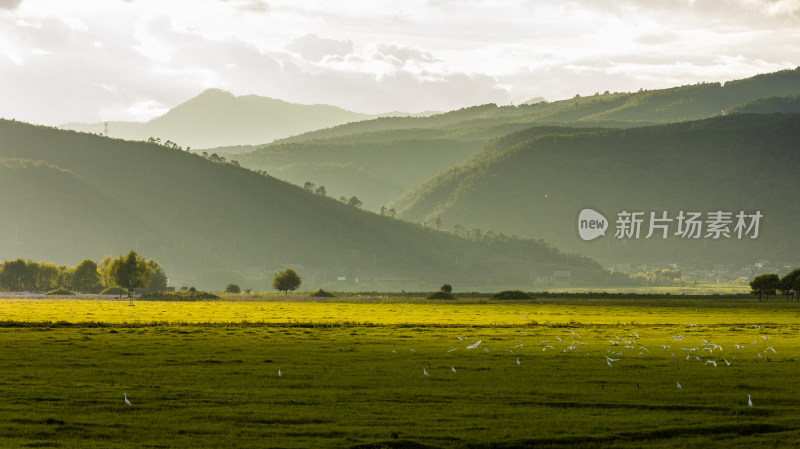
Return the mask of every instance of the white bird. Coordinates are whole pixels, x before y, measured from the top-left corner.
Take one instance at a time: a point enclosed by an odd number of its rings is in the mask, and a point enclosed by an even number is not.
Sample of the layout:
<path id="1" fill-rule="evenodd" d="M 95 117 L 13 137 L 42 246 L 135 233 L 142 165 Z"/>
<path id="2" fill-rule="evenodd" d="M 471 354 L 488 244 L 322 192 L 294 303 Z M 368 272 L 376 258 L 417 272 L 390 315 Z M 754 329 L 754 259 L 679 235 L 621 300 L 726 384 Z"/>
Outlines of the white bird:
<path id="1" fill-rule="evenodd" d="M 518 314 L 525 318 L 528 318 L 528 316 L 529 315 L 520 313 Z"/>
<path id="2" fill-rule="evenodd" d="M 762 335 L 761 334 L 761 338 L 765 341 L 766 341 L 770 338 L 769 337 Z"/>
<path id="3" fill-rule="evenodd" d="M 726 364 L 726 366 L 730 366 L 730 362 L 728 361 L 726 360 L 728 359 L 723 359 L 723 360 Z"/>
<path id="4" fill-rule="evenodd" d="M 456 373 L 456 368 L 455 370 L 454 366 L 451 366 L 451 369 L 453 373 Z"/>
<path id="5" fill-rule="evenodd" d="M 761 326 L 754 324 L 753 323 L 752 327 L 758 329 L 762 328 L 761 327 Z"/>
<path id="6" fill-rule="evenodd" d="M 735 348 L 738 349 L 742 349 L 745 347 L 743 346 L 738 344 L 734 344 Z"/>
<path id="7" fill-rule="evenodd" d="M 397 351 L 395 350 L 390 351 L 393 353 L 397 353 Z"/>
<path id="8" fill-rule="evenodd" d="M 455 351 L 457 349 L 455 348 L 452 349 L 446 352 L 449 352 L 447 353 Z"/>
<path id="9" fill-rule="evenodd" d="M 130 406 L 132 405 L 131 403 L 128 399 L 126 393 L 124 393 L 124 400 L 125 404 L 128 404 L 126 405 Z"/>
<path id="10" fill-rule="evenodd" d="M 280 368 L 278 371 L 278 377 L 282 377 L 282 374 Z"/>
<path id="11" fill-rule="evenodd" d="M 488 348 L 484 348 L 485 352 L 489 353 L 487 352 L 489 352 Z"/>
<path id="12" fill-rule="evenodd" d="M 668 350 L 670 346 L 668 345 L 663 345 L 662 343 L 662 346 L 661 344 L 662 348 L 666 350 L 667 348 Z"/>
<path id="13" fill-rule="evenodd" d="M 423 370 L 424 376 L 429 376 L 429 374 L 424 367 Z"/>
<path id="14" fill-rule="evenodd" d="M 631 336 L 635 336 L 638 340 L 640 338 L 638 334 L 639 333 L 633 332 L 629 335 Z"/>
<path id="15" fill-rule="evenodd" d="M 762 356 L 760 352 L 757 353 L 757 354 L 759 358 L 762 358 Z"/>
<path id="16" fill-rule="evenodd" d="M 679 381 L 677 383 L 677 388 L 678 390 L 682 390 L 682 387 Z"/>
<path id="17" fill-rule="evenodd" d="M 549 348 L 553 349 L 553 346 L 549 345 L 547 345 L 543 347 L 543 351 L 544 351 Z"/>
<path id="18" fill-rule="evenodd" d="M 562 339 L 560 337 L 556 336 L 556 339 L 560 342 L 562 342 Z"/>
<path id="19" fill-rule="evenodd" d="M 519 348 L 523 347 L 523 344 L 519 344 L 514 347 L 515 348 Z"/>
<path id="20" fill-rule="evenodd" d="M 717 367 L 716 361 L 712 360 L 708 360 L 707 359 L 706 364 L 711 364 L 715 367 Z"/>
<path id="21" fill-rule="evenodd" d="M 570 329 L 567 329 L 567 331 L 573 334 L 573 336 L 575 335 L 574 330 Z"/>
<path id="22" fill-rule="evenodd" d="M 409 347 L 410 352 L 415 353 L 416 351 L 414 349 L 410 348 Z"/>
<path id="23" fill-rule="evenodd" d="M 517 365 L 520 365 L 520 361 L 518 356 L 516 360 Z"/>
<path id="24" fill-rule="evenodd" d="M 619 359 L 613 359 L 606 356 L 608 366 L 612 367 L 612 362 L 615 362 L 621 360 Z"/>
<path id="25" fill-rule="evenodd" d="M 766 347 L 765 353 L 767 350 L 771 350 L 774 354 L 775 353 L 777 352 L 773 349 L 775 348 L 769 347 L 767 349 Z"/>
<path id="26" fill-rule="evenodd" d="M 752 407 L 753 405 L 750 395 L 748 393 L 748 406 Z"/>
<path id="27" fill-rule="evenodd" d="M 463 338 L 459 336 L 455 337 L 460 341 L 463 341 Z"/>
<path id="28" fill-rule="evenodd" d="M 473 349 L 478 347 L 478 346 L 482 341 L 483 340 L 478 340 L 477 342 L 473 344 L 468 346 L 467 349 Z"/>

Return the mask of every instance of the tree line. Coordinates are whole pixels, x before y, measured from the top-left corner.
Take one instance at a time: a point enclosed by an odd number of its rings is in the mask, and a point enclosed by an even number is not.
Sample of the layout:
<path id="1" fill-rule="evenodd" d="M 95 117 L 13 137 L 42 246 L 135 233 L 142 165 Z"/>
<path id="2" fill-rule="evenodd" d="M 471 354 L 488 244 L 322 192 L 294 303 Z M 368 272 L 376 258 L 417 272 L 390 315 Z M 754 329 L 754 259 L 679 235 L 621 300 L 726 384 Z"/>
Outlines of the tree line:
<path id="1" fill-rule="evenodd" d="M 107 289 L 115 287 L 127 290 L 131 286 L 135 289 L 154 289 L 166 287 L 167 281 L 166 273 L 159 263 L 152 259 L 147 260 L 132 250 L 127 254 L 114 258 L 107 254 L 98 263 L 88 258 L 75 266 L 57 265 L 53 263 L 19 259 L 3 261 L 0 265 L 0 291 L 13 291 L 46 292 L 58 289 L 66 289 L 81 293 L 99 293 Z"/>
<path id="2" fill-rule="evenodd" d="M 800 268 L 797 268 L 781 278 L 776 274 L 766 274 L 755 277 L 750 283 L 752 293 L 758 295 L 760 301 L 764 295 L 768 299 L 770 295 L 777 295 L 779 292 L 789 298 L 796 298 L 800 299 Z"/>

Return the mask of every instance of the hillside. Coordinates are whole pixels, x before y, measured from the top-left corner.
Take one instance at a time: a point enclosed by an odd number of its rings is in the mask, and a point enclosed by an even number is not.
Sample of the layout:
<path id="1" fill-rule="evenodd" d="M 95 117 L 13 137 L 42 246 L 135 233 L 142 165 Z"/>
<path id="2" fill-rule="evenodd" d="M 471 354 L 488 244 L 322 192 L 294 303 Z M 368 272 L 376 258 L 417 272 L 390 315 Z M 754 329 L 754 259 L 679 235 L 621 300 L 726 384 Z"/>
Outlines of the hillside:
<path id="1" fill-rule="evenodd" d="M 482 234 L 465 238 L 362 211 L 287 183 L 229 164 L 215 163 L 194 154 L 150 143 L 127 141 L 0 120 L 0 158 L 4 158 L 2 182 L 4 210 L 16 219 L 0 221 L 0 260 L 35 257 L 59 263 L 75 264 L 85 257 L 99 258 L 106 254 L 116 255 L 133 248 L 161 262 L 174 283 L 216 288 L 238 281 L 245 287 L 269 288 L 273 271 L 285 266 L 296 266 L 305 280 L 304 289 L 322 286 L 333 289 L 435 289 L 445 281 L 476 289 L 494 285 L 529 286 L 534 269 L 540 277 L 569 265 L 574 283 L 611 283 L 611 278 L 600 266 L 583 256 L 563 254 L 543 242 Z M 335 281 L 338 276 L 347 277 L 347 281 Z M 69 237 L 72 247 L 61 242 Z"/>
<path id="2" fill-rule="evenodd" d="M 441 219 L 446 228 L 479 228 L 543 239 L 559 247 L 588 254 L 606 263 L 688 263 L 721 264 L 729 262 L 752 262 L 758 259 L 797 260 L 800 243 L 795 237 L 798 202 L 794 193 L 800 190 L 800 183 L 795 172 L 800 163 L 800 114 L 733 114 L 704 120 L 629 129 L 585 130 L 532 129 L 509 135 L 487 147 L 480 155 L 431 179 L 406 196 L 400 215 L 405 219 L 422 222 Z M 613 238 L 616 213 L 624 211 L 668 212 L 673 219 L 681 211 L 761 211 L 764 215 L 761 234 L 756 240 L 706 239 L 644 239 L 645 231 L 640 240 Z M 578 211 L 588 207 L 602 212 L 613 223 L 605 237 L 589 242 L 580 241 L 577 231 Z"/>
<path id="3" fill-rule="evenodd" d="M 751 78 L 724 83 L 704 83 L 667 89 L 629 93 L 606 93 L 549 103 L 541 102 L 499 107 L 492 104 L 471 107 L 427 117 L 400 117 L 366 120 L 318 130 L 284 139 L 238 154 L 234 157 L 245 166 L 270 172 L 283 179 L 301 185 L 306 182 L 323 185 L 336 195 L 365 197 L 368 209 L 377 210 L 384 205 L 404 207 L 419 180 L 469 159 L 484 145 L 497 145 L 491 141 L 526 129 L 530 132 L 556 132 L 561 128 L 627 128 L 706 118 L 773 96 L 795 96 L 800 94 L 800 69 L 759 75 Z M 315 169 L 299 170 L 286 164 L 301 164 Z M 774 104 L 772 110 L 761 108 L 758 112 L 780 112 Z M 363 169 L 365 174 L 352 176 L 352 169 Z M 340 170 L 343 164 L 352 168 L 347 171 Z"/>

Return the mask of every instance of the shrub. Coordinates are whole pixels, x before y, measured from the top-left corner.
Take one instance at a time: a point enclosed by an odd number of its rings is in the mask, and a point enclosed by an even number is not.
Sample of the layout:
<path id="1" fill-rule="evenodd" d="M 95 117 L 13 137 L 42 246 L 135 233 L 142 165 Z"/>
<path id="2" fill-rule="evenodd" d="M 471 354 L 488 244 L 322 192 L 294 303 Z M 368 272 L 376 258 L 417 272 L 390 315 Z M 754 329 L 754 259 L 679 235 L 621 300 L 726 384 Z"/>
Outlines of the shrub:
<path id="1" fill-rule="evenodd" d="M 119 287 L 108 287 L 100 292 L 100 294 L 107 295 L 122 295 L 127 294 L 127 290 Z"/>
<path id="2" fill-rule="evenodd" d="M 239 285 L 235 284 L 228 284 L 225 289 L 225 292 L 228 293 L 238 294 L 241 293 L 241 289 Z"/>
<path id="3" fill-rule="evenodd" d="M 213 294 L 203 291 L 193 290 L 190 289 L 186 291 L 172 292 L 161 292 L 147 293 L 140 296 L 139 300 L 162 301 L 198 301 L 219 299 L 219 297 Z"/>
<path id="4" fill-rule="evenodd" d="M 53 290 L 46 293 L 44 294 L 49 295 L 73 295 L 75 294 L 71 291 L 63 288 L 58 288 L 60 289 Z"/>
<path id="5" fill-rule="evenodd" d="M 328 292 L 322 289 L 320 289 L 315 292 L 311 294 L 311 297 L 335 297 L 336 295 L 330 292 Z"/>
<path id="6" fill-rule="evenodd" d="M 493 295 L 493 299 L 504 299 L 508 300 L 525 299 L 533 299 L 531 296 L 524 292 L 519 290 L 508 290 L 506 291 L 502 291 Z"/>
<path id="7" fill-rule="evenodd" d="M 456 299 L 453 295 L 447 292 L 443 291 L 437 291 L 427 296 L 426 299 Z"/>

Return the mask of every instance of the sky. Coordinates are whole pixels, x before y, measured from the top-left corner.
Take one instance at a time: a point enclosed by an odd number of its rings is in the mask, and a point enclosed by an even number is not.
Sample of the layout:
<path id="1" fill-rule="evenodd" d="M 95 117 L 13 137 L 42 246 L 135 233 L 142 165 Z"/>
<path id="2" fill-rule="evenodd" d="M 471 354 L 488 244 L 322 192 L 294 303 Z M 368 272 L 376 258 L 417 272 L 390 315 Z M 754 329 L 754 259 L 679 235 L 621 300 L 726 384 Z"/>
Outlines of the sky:
<path id="1" fill-rule="evenodd" d="M 0 0 L 0 117 L 50 125 L 72 122 L 147 121 L 209 88 L 225 89 L 237 95 L 260 95 L 303 104 L 325 103 L 365 113 L 443 111 L 485 103 L 516 104 L 538 96 L 550 101 L 607 91 L 622 92 L 737 79 L 800 66 L 800 0 L 562 0 L 558 1 L 402 0 Z"/>

